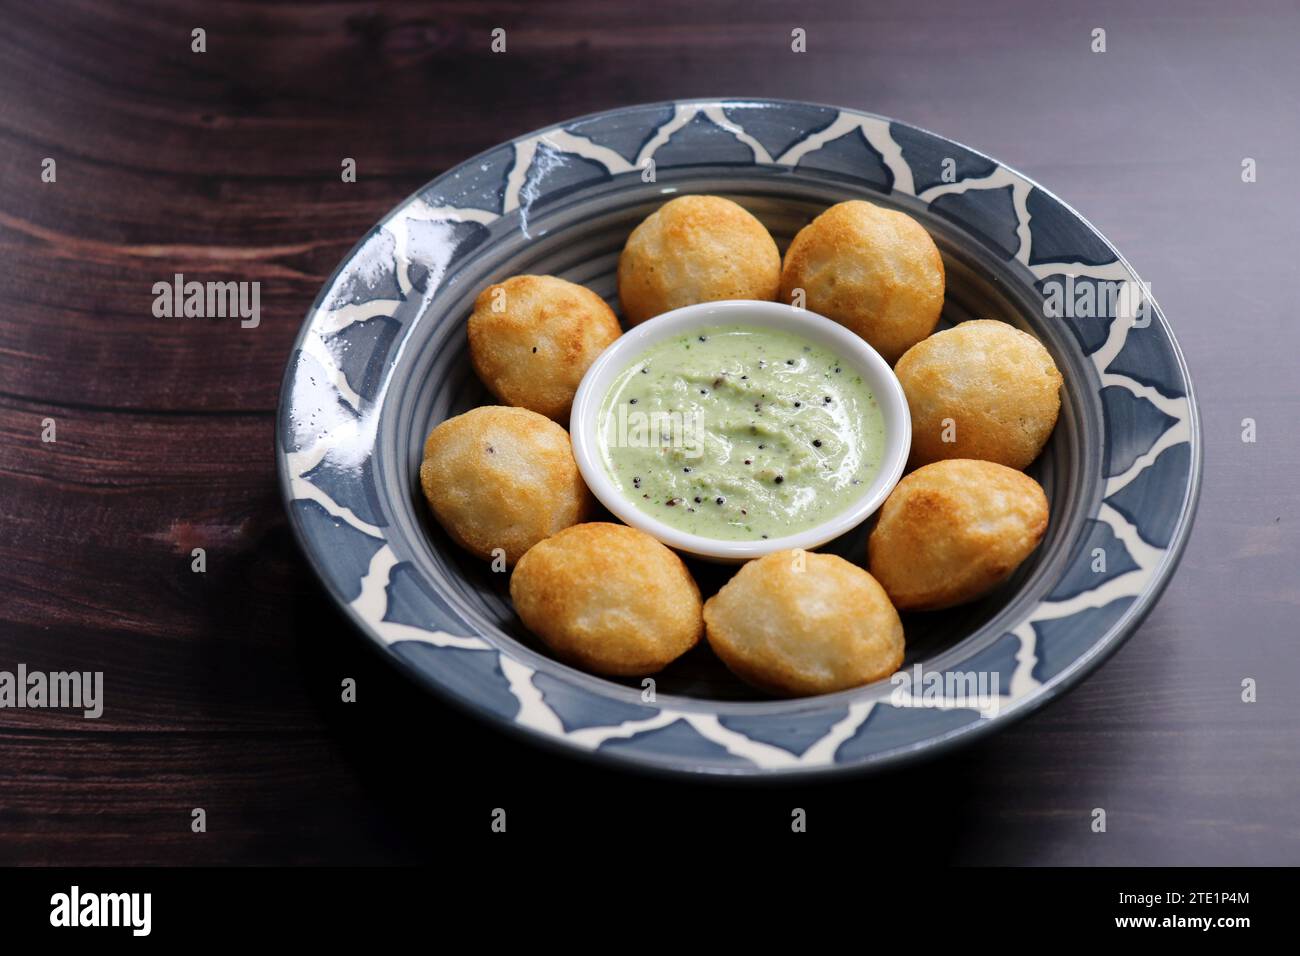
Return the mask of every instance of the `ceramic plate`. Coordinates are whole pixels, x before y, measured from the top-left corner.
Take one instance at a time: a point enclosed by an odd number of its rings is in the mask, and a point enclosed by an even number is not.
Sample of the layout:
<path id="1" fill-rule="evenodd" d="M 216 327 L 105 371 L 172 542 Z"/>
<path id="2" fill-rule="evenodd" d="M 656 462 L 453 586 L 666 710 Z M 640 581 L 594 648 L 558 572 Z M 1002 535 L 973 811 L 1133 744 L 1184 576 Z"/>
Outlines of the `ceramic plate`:
<path id="1" fill-rule="evenodd" d="M 281 483 L 292 527 L 327 592 L 366 635 L 422 683 L 493 722 L 597 759 L 668 771 L 762 777 L 880 767 L 973 739 L 1039 707 L 1092 672 L 1134 629 L 1168 582 L 1188 535 L 1198 491 L 1201 447 L 1197 414 L 1186 367 L 1166 321 L 1125 260 L 1086 220 L 1033 181 L 971 149 L 912 126 L 853 110 L 792 102 L 707 100 L 636 106 L 565 122 L 489 150 L 439 177 L 393 211 L 355 246 L 313 304 L 295 345 L 282 388 L 276 443 Z M 732 678 L 703 644 L 656 677 L 653 688 L 594 677 L 553 660 L 519 623 L 508 601 L 508 577 L 456 548 L 433 521 L 419 491 L 417 472 L 424 437 L 441 420 L 491 400 L 469 367 L 465 324 L 476 292 L 515 273 L 551 273 L 591 287 L 617 308 L 615 262 L 629 230 L 666 199 L 685 192 L 728 195 L 758 215 L 784 249 L 797 230 L 834 202 L 857 197 L 904 210 L 927 227 L 944 255 L 948 284 L 943 324 L 994 317 L 1027 329 L 1045 343 L 1064 375 L 1062 415 L 1046 451 L 1030 470 L 1050 496 L 1051 523 L 1043 544 L 1004 587 L 976 605 L 906 618 L 908 674 L 922 679 L 905 688 L 888 682 L 815 698 L 768 700 Z M 866 525 L 826 548 L 863 563 Z M 731 569 L 692 563 L 706 596 L 724 583 Z"/>

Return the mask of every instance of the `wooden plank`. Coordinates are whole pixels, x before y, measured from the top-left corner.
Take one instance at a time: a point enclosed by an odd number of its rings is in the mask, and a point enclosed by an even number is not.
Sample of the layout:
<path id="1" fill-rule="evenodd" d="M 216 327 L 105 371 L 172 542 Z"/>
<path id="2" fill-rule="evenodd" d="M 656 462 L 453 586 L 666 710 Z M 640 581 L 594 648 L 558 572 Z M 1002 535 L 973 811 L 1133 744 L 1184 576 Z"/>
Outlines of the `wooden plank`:
<path id="1" fill-rule="evenodd" d="M 903 0 L 867 5 L 524 3 L 123 3 L 59 0 L 23 6 L 0 34 L 0 448 L 0 666 L 104 671 L 106 710 L 98 721 L 52 711 L 0 710 L 0 863 L 367 863 L 433 860 L 447 840 L 485 833 L 491 807 L 508 807 L 512 830 L 576 839 L 778 838 L 796 805 L 809 809 L 810 829 L 906 860 L 1045 864 L 1294 863 L 1300 858 L 1294 635 L 1300 587 L 1297 325 L 1292 304 L 1300 137 L 1289 96 L 1300 83 L 1294 6 L 1263 3 L 1246 16 L 1214 3 L 1102 5 L 1074 14 L 1022 0 L 919 8 Z M 418 689 L 363 642 L 323 597 L 291 540 L 276 493 L 272 417 L 291 340 L 320 286 L 352 244 L 392 206 L 441 170 L 515 135 L 569 116 L 640 102 L 721 93 L 828 101 L 898 116 L 988 151 L 1045 182 L 1110 235 L 1149 282 L 1177 331 L 1198 387 L 1207 444 L 1204 500 L 1186 560 L 1155 613 L 1114 659 L 1070 696 L 974 749 L 880 778 L 741 791 L 627 775 L 557 756 L 483 726 Z M 174 275 L 262 282 L 262 325 L 154 318 L 152 285 Z M 189 832 L 192 807 L 209 810 L 209 834 Z M 1108 29 L 1109 53 L 1089 53 L 1090 29 Z M 490 53 L 489 30 L 507 28 L 508 54 Z M 1259 183 L 1240 182 L 1241 157 L 1258 159 Z M 343 677 L 359 680 L 358 704 L 338 700 Z M 793 27 L 808 30 L 808 54 L 788 50 Z M 191 548 L 207 548 L 207 573 L 189 571 Z M 1259 703 L 1241 703 L 1240 681 L 1258 680 Z M 340 182 L 342 158 L 358 160 L 359 182 Z M 190 52 L 190 29 L 207 29 L 208 52 Z M 1088 829 L 1096 806 L 1108 809 L 1108 833 Z M 43 158 L 57 158 L 57 183 L 39 181 Z M 1241 443 L 1242 419 L 1258 421 L 1258 443 Z M 57 421 L 58 443 L 39 440 L 44 418 Z"/>

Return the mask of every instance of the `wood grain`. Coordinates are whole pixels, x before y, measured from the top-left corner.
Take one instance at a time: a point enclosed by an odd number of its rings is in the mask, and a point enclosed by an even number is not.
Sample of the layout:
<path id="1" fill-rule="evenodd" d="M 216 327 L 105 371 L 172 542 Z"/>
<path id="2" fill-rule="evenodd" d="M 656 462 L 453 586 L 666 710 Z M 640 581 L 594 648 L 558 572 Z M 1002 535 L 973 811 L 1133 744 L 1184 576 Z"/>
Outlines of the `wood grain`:
<path id="1" fill-rule="evenodd" d="M 1249 16 L 1209 2 L 1052 8 L 1011 0 L 972 5 L 715 3 L 197 3 L 4 0 L 0 11 L 0 525 L 0 666 L 104 671 L 107 709 L 97 722 L 54 711 L 0 710 L 0 864 L 416 862 L 485 833 L 491 808 L 507 807 L 512 831 L 649 846 L 676 841 L 780 838 L 796 805 L 809 810 L 810 832 L 914 862 L 1063 863 L 1300 863 L 1296 614 L 1300 608 L 1295 359 L 1300 342 L 1293 306 L 1300 143 L 1291 101 L 1300 73 L 1292 48 L 1300 16 L 1288 3 L 1253 5 Z M 1189 356 L 1208 444 L 1203 499 L 1188 557 L 1157 610 L 1118 655 L 1074 694 L 984 744 L 911 770 L 831 785 L 732 790 L 626 775 L 537 750 L 433 700 L 377 658 L 322 596 L 291 541 L 275 491 L 273 415 L 287 350 L 314 295 L 353 243 L 393 205 L 441 170 L 507 138 L 572 115 L 644 101 L 719 93 L 835 102 L 904 118 L 998 156 L 1052 187 L 1112 237 L 1152 286 Z M 262 324 L 154 318 L 152 283 L 185 277 L 262 282 Z M 1108 53 L 1088 51 L 1093 26 L 1108 29 Z M 1259 703 L 1240 702 L 1242 678 L 1259 680 Z M 209 833 L 190 832 L 191 808 L 208 810 Z M 358 703 L 339 702 L 342 678 L 359 681 Z M 507 54 L 489 52 L 489 31 L 507 29 Z M 1241 183 L 1242 157 L 1257 158 L 1259 182 Z M 1108 833 L 1089 831 L 1093 807 L 1108 809 Z M 808 30 L 808 54 L 790 52 L 792 28 Z M 191 548 L 207 549 L 207 574 L 190 572 Z M 340 182 L 342 158 L 357 159 L 358 182 Z M 207 53 L 190 52 L 192 28 L 207 30 Z M 57 182 L 40 182 L 43 158 L 57 159 Z M 1258 421 L 1258 443 L 1239 439 L 1245 417 Z M 44 419 L 56 420 L 57 443 L 40 441 Z"/>

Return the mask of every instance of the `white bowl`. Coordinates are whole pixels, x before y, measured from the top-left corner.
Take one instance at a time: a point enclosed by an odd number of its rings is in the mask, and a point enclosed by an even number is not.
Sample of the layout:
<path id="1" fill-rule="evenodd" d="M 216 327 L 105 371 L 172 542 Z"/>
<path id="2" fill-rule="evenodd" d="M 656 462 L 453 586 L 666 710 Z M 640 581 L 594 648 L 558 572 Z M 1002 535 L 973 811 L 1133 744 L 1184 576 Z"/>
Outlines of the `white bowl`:
<path id="1" fill-rule="evenodd" d="M 671 311 L 639 324 L 610 345 L 587 371 L 577 391 L 571 412 L 570 429 L 575 456 L 583 478 L 602 505 L 625 523 L 646 532 L 677 551 L 723 562 L 740 562 L 785 549 L 813 549 L 857 527 L 880 507 L 901 476 L 910 450 L 911 419 L 902 387 L 886 361 L 858 335 L 825 317 L 778 302 L 733 300 L 698 304 Z M 859 373 L 875 397 L 883 416 L 885 435 L 884 455 L 876 477 L 853 503 L 827 521 L 792 535 L 753 541 L 721 540 L 681 531 L 645 513 L 626 497 L 608 474 L 601 455 L 599 417 L 602 404 L 615 379 L 641 355 L 660 342 L 697 329 L 732 325 L 753 326 L 783 330 L 835 351 L 849 367 Z"/>

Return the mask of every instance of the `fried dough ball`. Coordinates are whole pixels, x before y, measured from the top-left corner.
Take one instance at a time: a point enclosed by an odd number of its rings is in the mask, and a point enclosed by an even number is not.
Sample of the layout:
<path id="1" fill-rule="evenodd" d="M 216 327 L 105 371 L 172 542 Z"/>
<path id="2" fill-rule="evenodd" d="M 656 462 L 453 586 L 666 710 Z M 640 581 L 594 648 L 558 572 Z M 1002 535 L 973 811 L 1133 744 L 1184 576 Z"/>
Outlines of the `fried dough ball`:
<path id="1" fill-rule="evenodd" d="M 442 422 L 428 436 L 420 469 L 420 484 L 439 523 L 460 545 L 483 559 L 494 558 L 493 549 L 503 549 L 508 563 L 513 564 L 535 543 L 583 519 L 593 501 L 580 475 L 567 431 L 556 423 L 532 411 L 515 407 L 483 406 Z"/>
<path id="2" fill-rule="evenodd" d="M 904 638 L 901 620 L 881 586 L 863 569 L 835 555 L 786 550 L 750 561 L 704 605 L 707 642 L 732 671 L 749 684 L 779 695 L 798 696 L 824 694 L 865 684 L 894 674 L 904 658 Z"/>
<path id="3" fill-rule="evenodd" d="M 619 292 L 624 318 L 632 326 L 652 317 L 690 304 L 731 299 L 775 300 L 780 276 L 780 255 L 775 242 L 761 222 L 735 202 L 716 196 L 690 195 L 672 199 L 634 228 L 620 256 L 618 271 Z"/>
<path id="4" fill-rule="evenodd" d="M 1038 545 L 1048 525 L 1048 503 L 1041 485 L 1025 474 L 1002 465 L 982 460 L 951 459 L 924 466 L 901 480 L 886 501 L 868 543 L 869 567 L 899 610 L 935 610 L 974 600 L 1003 583 Z"/>
<path id="5" fill-rule="evenodd" d="M 805 291 L 804 308 L 842 324 L 863 338 L 891 365 L 909 348 L 934 331 L 944 302 L 945 274 L 941 255 L 926 229 L 906 214 L 854 199 L 830 207 L 800 231 L 787 250 L 781 275 L 780 300 L 793 305 L 797 288 Z"/>
<path id="6" fill-rule="evenodd" d="M 480 379 L 497 398 L 505 404 L 526 408 L 554 419 L 567 417 L 577 386 L 596 357 L 622 333 L 616 317 L 607 304 L 590 289 L 553 276 L 519 275 L 485 288 L 477 298 L 467 327 L 472 363 Z"/>
<path id="7" fill-rule="evenodd" d="M 1044 346 L 1034 337 L 1000 321 L 973 320 L 934 335 L 910 349 L 894 369 L 908 399 L 913 429 L 910 464 L 914 466 L 951 458 L 978 458 L 1023 470 L 1039 455 L 1054 428 L 1059 412 L 1062 377 Z"/>
<path id="8" fill-rule="evenodd" d="M 590 672 L 611 676 L 641 676 L 659 671 L 698 643 L 703 629 L 700 592 L 680 557 L 648 534 L 620 524 L 595 522 L 575 525 L 537 544 L 524 555 L 511 576 L 510 593 L 520 618 L 558 657 Z"/>

